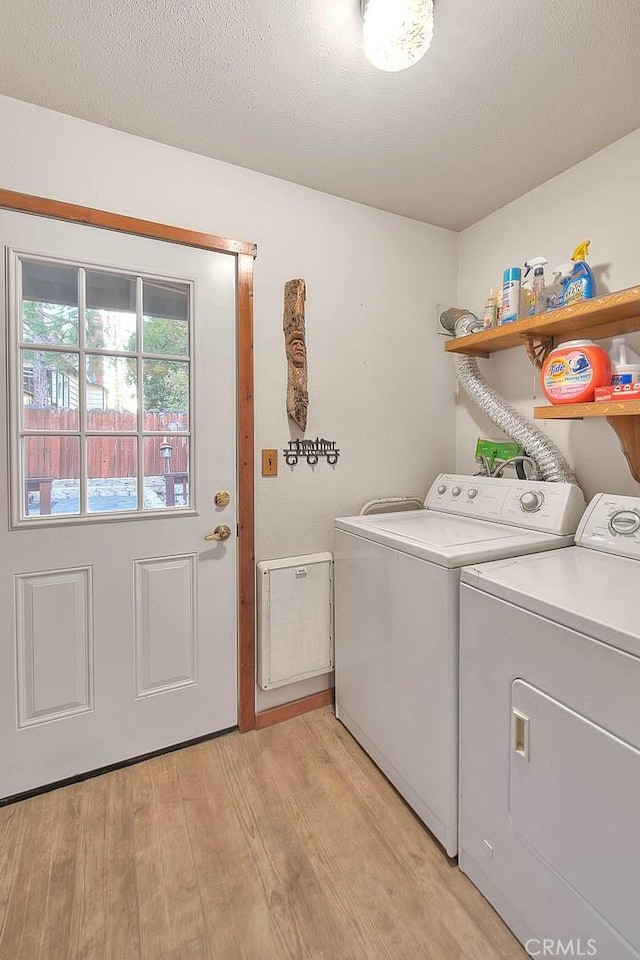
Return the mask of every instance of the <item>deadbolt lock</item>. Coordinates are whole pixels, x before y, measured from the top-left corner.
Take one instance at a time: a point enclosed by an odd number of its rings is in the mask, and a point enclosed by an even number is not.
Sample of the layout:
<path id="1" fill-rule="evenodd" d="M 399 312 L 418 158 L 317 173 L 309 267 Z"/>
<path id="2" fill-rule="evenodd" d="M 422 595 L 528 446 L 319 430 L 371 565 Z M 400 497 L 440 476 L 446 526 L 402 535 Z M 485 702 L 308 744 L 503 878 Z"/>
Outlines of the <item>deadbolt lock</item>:
<path id="1" fill-rule="evenodd" d="M 219 491 L 215 494 L 214 501 L 216 506 L 221 507 L 226 507 L 230 502 L 230 494 L 226 491 Z"/>
<path id="2" fill-rule="evenodd" d="M 231 534 L 231 530 L 229 526 L 225 525 L 219 525 L 214 529 L 214 533 L 204 536 L 205 541 L 224 541 L 230 538 Z"/>

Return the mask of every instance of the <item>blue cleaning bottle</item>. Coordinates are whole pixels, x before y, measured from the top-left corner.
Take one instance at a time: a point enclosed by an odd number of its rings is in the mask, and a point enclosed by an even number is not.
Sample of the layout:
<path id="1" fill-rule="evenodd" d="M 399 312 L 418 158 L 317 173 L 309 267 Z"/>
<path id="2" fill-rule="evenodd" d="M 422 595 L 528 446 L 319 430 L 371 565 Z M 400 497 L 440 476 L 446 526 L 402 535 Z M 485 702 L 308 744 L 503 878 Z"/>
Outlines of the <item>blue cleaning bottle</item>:
<path id="1" fill-rule="evenodd" d="M 503 278 L 502 299 L 502 307 L 500 323 L 505 324 L 519 320 L 520 304 L 521 269 L 517 267 L 505 269 Z"/>
<path id="2" fill-rule="evenodd" d="M 586 259 L 591 241 L 586 240 L 577 246 L 572 255 L 572 268 L 570 272 L 564 267 L 557 270 L 562 271 L 561 290 L 558 306 L 567 306 L 595 296 L 595 279 Z"/>

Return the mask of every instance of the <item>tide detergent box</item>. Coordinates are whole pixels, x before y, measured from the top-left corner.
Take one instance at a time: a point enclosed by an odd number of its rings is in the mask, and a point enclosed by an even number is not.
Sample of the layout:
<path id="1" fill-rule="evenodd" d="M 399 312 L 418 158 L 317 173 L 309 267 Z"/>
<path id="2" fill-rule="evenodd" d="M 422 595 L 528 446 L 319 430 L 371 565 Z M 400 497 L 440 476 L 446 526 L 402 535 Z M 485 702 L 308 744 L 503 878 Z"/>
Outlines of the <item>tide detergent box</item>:
<path id="1" fill-rule="evenodd" d="M 635 400 L 640 400 L 640 382 L 632 383 L 620 384 L 595 388 L 595 402 L 612 401 Z"/>

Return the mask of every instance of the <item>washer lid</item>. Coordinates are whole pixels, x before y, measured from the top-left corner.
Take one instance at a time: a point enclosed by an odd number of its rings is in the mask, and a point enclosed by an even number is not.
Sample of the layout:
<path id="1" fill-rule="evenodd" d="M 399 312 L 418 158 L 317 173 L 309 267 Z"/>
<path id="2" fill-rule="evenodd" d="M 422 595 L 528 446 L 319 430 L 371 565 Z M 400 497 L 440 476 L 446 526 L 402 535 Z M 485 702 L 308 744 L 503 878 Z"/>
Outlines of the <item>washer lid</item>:
<path id="1" fill-rule="evenodd" d="M 336 528 L 422 558 L 446 567 L 459 567 L 469 563 L 552 549 L 572 543 L 574 538 L 526 530 L 502 524 L 427 510 L 400 513 L 342 518 L 335 520 Z"/>
<path id="2" fill-rule="evenodd" d="M 467 567 L 461 572 L 461 580 L 488 594 L 507 601 L 555 622 L 640 657 L 640 617 L 636 601 L 640 579 L 640 564 L 638 560 L 609 555 L 580 547 L 569 548 L 541 555 L 517 558 Z"/>

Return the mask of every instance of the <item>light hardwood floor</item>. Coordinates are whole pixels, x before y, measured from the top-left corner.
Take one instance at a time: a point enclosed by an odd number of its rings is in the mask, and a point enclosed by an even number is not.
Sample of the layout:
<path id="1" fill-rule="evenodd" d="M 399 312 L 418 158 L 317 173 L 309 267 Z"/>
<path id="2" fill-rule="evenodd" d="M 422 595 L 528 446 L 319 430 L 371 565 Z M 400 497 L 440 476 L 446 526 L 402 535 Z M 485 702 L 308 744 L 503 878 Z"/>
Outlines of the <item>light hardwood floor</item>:
<path id="1" fill-rule="evenodd" d="M 232 734 L 17 804 L 0 810 L 0 960 L 320 960 L 521 960 L 526 954 L 482 897 L 455 867 L 327 707 L 271 728 L 244 735 Z"/>

